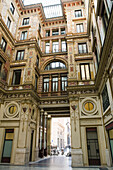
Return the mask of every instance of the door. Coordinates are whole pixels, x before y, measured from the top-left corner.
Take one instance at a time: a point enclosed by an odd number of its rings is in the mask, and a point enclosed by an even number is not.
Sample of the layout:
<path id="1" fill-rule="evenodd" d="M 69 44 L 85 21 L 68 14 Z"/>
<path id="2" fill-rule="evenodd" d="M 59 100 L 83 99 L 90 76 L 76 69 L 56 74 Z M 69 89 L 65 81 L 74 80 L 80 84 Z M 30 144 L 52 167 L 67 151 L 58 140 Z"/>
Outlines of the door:
<path id="1" fill-rule="evenodd" d="M 33 139 L 34 131 L 32 129 L 31 135 L 31 139 L 30 150 L 30 154 L 29 161 L 32 161 L 32 153 L 33 143 Z"/>
<path id="2" fill-rule="evenodd" d="M 96 128 L 87 128 L 87 141 L 88 155 L 89 165 L 100 165 L 100 160 L 99 147 L 98 143 L 97 130 Z"/>
<path id="3" fill-rule="evenodd" d="M 1 162 L 4 163 L 10 163 L 12 149 L 13 139 L 14 133 L 14 129 L 6 129 L 5 132 L 4 144 L 3 149 Z"/>

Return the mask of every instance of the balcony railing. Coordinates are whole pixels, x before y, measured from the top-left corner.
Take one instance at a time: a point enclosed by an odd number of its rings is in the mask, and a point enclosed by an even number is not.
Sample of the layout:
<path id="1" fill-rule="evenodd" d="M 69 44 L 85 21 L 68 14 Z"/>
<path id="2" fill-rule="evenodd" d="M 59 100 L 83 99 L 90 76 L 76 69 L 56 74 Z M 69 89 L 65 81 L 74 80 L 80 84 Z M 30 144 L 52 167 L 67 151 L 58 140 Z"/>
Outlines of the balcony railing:
<path id="1" fill-rule="evenodd" d="M 64 48 L 60 50 L 59 49 L 54 51 L 53 50 L 49 51 L 45 51 L 44 55 L 45 54 L 56 53 L 67 52 L 67 49 Z"/>
<path id="2" fill-rule="evenodd" d="M 61 91 L 57 92 L 44 92 L 40 93 L 40 96 L 43 97 L 56 96 L 67 96 L 67 91 Z"/>

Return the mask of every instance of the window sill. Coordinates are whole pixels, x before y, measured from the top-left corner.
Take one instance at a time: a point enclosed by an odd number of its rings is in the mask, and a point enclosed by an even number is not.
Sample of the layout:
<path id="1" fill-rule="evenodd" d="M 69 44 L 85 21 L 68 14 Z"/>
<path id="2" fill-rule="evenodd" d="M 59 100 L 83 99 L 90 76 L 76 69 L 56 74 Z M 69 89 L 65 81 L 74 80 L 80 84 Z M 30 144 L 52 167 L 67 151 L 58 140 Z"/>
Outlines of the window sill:
<path id="1" fill-rule="evenodd" d="M 20 29 L 26 29 L 32 27 L 29 25 L 24 25 L 20 27 L 18 28 Z"/>
<path id="2" fill-rule="evenodd" d="M 86 17 L 79 17 L 72 20 L 73 21 L 77 21 L 82 20 L 86 20 Z"/>

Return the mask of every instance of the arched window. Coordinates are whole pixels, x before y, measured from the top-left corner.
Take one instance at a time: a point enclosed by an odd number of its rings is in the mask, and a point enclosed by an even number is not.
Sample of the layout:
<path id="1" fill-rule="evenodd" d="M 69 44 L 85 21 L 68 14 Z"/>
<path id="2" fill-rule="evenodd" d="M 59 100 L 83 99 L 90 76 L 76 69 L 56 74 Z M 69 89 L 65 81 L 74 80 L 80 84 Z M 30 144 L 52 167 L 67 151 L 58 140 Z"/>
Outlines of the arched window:
<path id="1" fill-rule="evenodd" d="M 65 69 L 66 67 L 66 66 L 63 62 L 55 61 L 50 63 L 45 67 L 45 70 L 49 70 L 58 69 Z"/>

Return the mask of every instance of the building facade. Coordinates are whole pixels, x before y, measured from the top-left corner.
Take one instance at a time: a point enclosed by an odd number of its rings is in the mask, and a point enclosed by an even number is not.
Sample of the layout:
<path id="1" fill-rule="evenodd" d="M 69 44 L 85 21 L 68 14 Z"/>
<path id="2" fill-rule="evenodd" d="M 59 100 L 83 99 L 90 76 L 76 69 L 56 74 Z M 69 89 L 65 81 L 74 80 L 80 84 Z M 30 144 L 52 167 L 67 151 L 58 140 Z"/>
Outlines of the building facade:
<path id="1" fill-rule="evenodd" d="M 113 161 L 113 29 L 113 13 L 112 6 L 113 2 L 110 0 L 104 0 L 100 1 L 96 0 L 63 0 L 56 5 L 44 7 L 41 3 L 32 5 L 25 6 L 21 0 L 0 1 L 0 87 L 0 158 L 1 162 L 7 162 L 20 165 L 38 160 L 39 158 L 50 154 L 51 136 L 51 117 L 70 117 L 71 130 L 72 166 L 105 165 L 111 166 Z"/>

